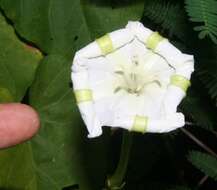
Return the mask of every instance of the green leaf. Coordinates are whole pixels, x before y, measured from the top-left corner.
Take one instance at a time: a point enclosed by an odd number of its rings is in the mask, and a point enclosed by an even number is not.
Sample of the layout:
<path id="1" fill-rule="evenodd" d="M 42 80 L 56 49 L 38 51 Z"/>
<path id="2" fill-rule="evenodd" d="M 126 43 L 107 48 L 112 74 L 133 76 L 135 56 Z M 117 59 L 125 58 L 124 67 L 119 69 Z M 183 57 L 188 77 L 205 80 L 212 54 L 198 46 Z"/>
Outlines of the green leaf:
<path id="1" fill-rule="evenodd" d="M 217 181 L 217 159 L 214 157 L 208 154 L 199 152 L 197 151 L 191 151 L 188 157 L 189 161 L 197 168 L 203 172 L 210 177 Z"/>
<path id="2" fill-rule="evenodd" d="M 201 25 L 194 27 L 195 32 L 196 31 L 200 31 L 199 36 L 200 39 L 202 39 L 206 37 L 206 36 L 210 37 L 212 41 L 216 44 L 217 44 L 217 22 L 216 24 L 217 16 L 217 1 L 215 0 L 185 0 L 186 4 L 185 8 L 189 16 L 191 21 L 194 22 L 198 23 Z"/>
<path id="3" fill-rule="evenodd" d="M 0 13 L 0 102 L 21 101 L 26 92 L 27 89 L 31 84 L 34 78 L 35 72 L 39 62 L 42 57 L 41 53 L 36 49 L 32 48 L 25 44 L 20 41 L 16 35 L 13 29 L 6 21 L 4 17 Z"/>
<path id="4" fill-rule="evenodd" d="M 86 128 L 83 123 L 75 101 L 70 83 L 71 81 L 70 77 L 72 58 L 75 51 L 86 45 L 93 39 L 99 35 L 103 34 L 124 26 L 128 20 L 140 20 L 143 11 L 143 7 L 141 3 L 127 3 L 113 10 L 112 4 L 106 4 L 101 7 L 101 3 L 95 0 L 93 1 L 65 0 L 61 1 L 57 0 L 41 0 L 37 1 L 29 0 L 0 0 L 0 6 L 4 9 L 5 13 L 13 22 L 17 32 L 25 39 L 35 44 L 47 54 L 38 69 L 36 78 L 30 91 L 30 103 L 39 113 L 41 121 L 41 128 L 39 133 L 29 144 L 29 149 L 25 149 L 26 154 L 32 159 L 32 165 L 27 165 L 23 163 L 26 171 L 30 170 L 36 177 L 37 188 L 34 184 L 25 189 L 30 190 L 35 188 L 38 190 L 60 190 L 65 187 L 76 185 L 83 190 L 96 189 L 102 189 L 107 175 L 107 159 L 108 138 L 106 133 L 101 137 L 92 140 L 87 139 Z M 6 165 L 1 168 L 2 172 L 7 172 L 7 168 L 12 160 L 8 159 Z M 20 162 L 18 162 L 13 166 L 19 168 Z M 23 190 L 28 182 L 23 181 Z M 20 157 L 19 152 L 17 151 L 15 157 Z M 123 13 L 125 17 L 119 19 Z M 8 186 L 15 182 L 11 181 Z M 8 176 L 10 179 L 11 172 Z M 108 21 L 103 20 L 109 18 Z M 15 148 L 12 152 L 17 150 Z"/>

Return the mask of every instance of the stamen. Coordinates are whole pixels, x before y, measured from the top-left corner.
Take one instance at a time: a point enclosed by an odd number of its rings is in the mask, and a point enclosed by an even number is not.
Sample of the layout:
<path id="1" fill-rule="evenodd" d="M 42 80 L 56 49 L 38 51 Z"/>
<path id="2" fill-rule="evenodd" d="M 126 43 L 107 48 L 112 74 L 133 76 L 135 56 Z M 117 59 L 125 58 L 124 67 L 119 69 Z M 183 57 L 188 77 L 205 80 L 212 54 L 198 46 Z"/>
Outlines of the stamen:
<path id="1" fill-rule="evenodd" d="M 139 61 L 138 56 L 133 56 L 131 60 L 132 61 L 132 65 L 127 64 L 125 65 L 119 65 L 119 69 L 114 72 L 116 74 L 122 77 L 125 84 L 119 85 L 114 89 L 114 93 L 116 93 L 120 91 L 120 90 L 124 90 L 129 93 L 132 94 L 141 95 L 144 91 L 145 86 L 151 84 L 151 83 L 155 83 L 161 87 L 161 83 L 158 79 L 158 75 L 157 72 L 151 72 L 151 69 L 145 70 L 143 66 L 144 65 L 141 65 Z"/>
<path id="2" fill-rule="evenodd" d="M 124 75 L 124 72 L 122 71 L 115 71 L 115 74 L 122 75 Z"/>

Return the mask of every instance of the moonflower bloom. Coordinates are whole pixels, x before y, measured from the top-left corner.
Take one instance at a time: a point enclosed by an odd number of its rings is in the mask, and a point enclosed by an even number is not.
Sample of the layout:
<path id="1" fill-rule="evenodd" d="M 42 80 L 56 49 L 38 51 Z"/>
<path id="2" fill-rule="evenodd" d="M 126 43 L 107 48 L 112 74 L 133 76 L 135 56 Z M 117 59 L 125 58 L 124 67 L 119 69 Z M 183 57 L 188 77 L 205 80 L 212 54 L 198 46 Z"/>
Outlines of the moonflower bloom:
<path id="1" fill-rule="evenodd" d="M 183 53 L 173 46 L 169 41 L 158 34 L 145 27 L 139 22 L 129 22 L 125 28 L 115 31 L 104 36 L 91 43 L 77 52 L 76 53 L 73 62 L 71 79 L 72 77 L 74 91 L 78 106 L 89 133 L 88 138 L 96 137 L 102 134 L 102 126 L 109 126 L 113 128 L 121 127 L 130 131 L 159 133 L 163 133 L 171 131 L 183 126 L 185 123 L 183 113 L 177 113 L 177 107 L 186 94 L 186 90 L 190 85 L 190 76 L 194 69 L 194 59 L 192 55 L 188 55 Z"/>

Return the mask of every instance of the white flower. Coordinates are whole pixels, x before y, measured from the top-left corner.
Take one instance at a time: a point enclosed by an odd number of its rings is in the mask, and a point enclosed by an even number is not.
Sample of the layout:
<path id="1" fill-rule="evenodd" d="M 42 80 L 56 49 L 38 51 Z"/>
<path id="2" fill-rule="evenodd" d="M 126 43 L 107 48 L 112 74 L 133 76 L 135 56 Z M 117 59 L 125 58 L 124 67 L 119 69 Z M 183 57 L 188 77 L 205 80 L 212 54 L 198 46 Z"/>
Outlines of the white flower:
<path id="1" fill-rule="evenodd" d="M 160 36 L 157 32 L 153 32 L 145 27 L 139 22 L 129 22 L 126 28 L 115 31 L 106 35 L 91 43 L 77 52 L 74 58 L 72 68 L 72 75 L 73 87 L 81 115 L 87 127 L 89 133 L 88 137 L 95 137 L 102 134 L 102 126 L 119 127 L 132 131 L 145 132 L 154 132 L 158 133 L 169 132 L 185 125 L 183 113 L 177 113 L 177 107 L 185 95 L 187 89 L 190 84 L 190 76 L 194 69 L 194 60 L 192 55 L 183 54 L 166 39 Z"/>

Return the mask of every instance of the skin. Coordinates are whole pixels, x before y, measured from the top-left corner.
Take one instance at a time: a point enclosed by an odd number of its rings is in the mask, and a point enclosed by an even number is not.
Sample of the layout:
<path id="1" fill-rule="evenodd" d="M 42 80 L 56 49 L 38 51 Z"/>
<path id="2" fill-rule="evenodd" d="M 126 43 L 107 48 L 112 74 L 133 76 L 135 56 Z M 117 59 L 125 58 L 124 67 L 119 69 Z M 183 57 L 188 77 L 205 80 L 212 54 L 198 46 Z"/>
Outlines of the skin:
<path id="1" fill-rule="evenodd" d="M 0 104 L 0 149 L 7 148 L 23 142 L 29 139 L 35 135 L 40 127 L 40 122 L 39 117 L 37 113 L 34 109 L 27 105 L 18 103 L 11 103 L 7 104 Z"/>

